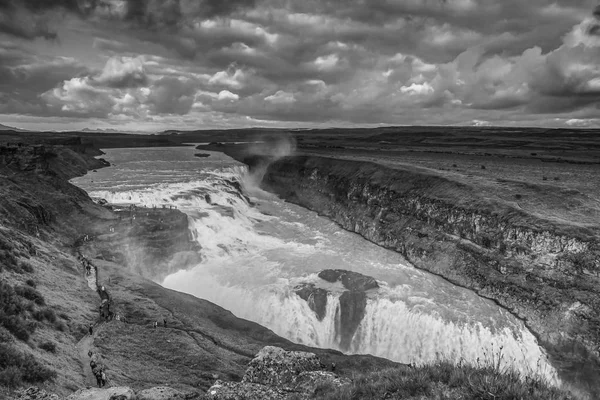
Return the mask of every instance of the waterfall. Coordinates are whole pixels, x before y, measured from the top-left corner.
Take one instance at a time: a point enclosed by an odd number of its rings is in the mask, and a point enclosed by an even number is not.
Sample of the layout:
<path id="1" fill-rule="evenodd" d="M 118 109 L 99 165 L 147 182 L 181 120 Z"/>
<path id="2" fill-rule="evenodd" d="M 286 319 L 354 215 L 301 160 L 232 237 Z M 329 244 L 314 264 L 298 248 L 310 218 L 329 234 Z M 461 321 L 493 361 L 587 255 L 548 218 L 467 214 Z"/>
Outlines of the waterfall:
<path id="1" fill-rule="evenodd" d="M 325 314 L 321 321 L 309 305 L 294 292 L 298 285 L 308 283 L 323 285 L 317 273 L 324 269 L 346 269 L 374 277 L 381 287 L 368 294 L 364 316 L 351 338 L 347 352 L 374 355 L 405 363 L 421 364 L 438 360 L 490 363 L 502 356 L 501 366 L 514 368 L 528 375 L 540 375 L 557 383 L 555 372 L 535 338 L 518 319 L 491 302 L 481 298 L 471 291 L 457 287 L 438 277 L 413 268 L 398 254 L 378 247 L 351 233 L 341 230 L 338 226 L 314 213 L 283 201 L 259 189 L 243 167 L 227 160 L 211 161 L 210 167 L 193 169 L 173 155 L 166 174 L 164 164 L 121 160 L 116 168 L 121 175 L 108 176 L 89 193 L 115 204 L 149 206 L 174 205 L 189 216 L 191 233 L 201 246 L 202 263 L 191 269 L 178 271 L 164 279 L 163 285 L 214 302 L 241 317 L 254 321 L 295 342 L 317 347 L 340 349 L 340 297 L 344 289 L 339 285 L 324 286 L 328 291 Z M 97 180 L 112 169 L 98 171 Z M 207 161 L 196 159 L 194 165 Z"/>

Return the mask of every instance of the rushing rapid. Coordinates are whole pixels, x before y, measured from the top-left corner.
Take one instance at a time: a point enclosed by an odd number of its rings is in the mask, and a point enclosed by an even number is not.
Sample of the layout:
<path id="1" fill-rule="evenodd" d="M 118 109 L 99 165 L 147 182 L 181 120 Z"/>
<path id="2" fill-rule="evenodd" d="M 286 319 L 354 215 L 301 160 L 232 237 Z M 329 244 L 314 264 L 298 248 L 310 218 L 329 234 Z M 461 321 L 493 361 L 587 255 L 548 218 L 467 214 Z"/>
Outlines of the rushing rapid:
<path id="1" fill-rule="evenodd" d="M 191 232 L 200 245 L 202 262 L 192 269 L 178 271 L 159 283 L 169 288 L 189 293 L 216 303 L 240 317 L 252 320 L 295 342 L 312 346 L 340 349 L 340 333 L 338 329 L 340 285 L 326 284 L 316 275 L 324 269 L 340 269 L 358 272 L 375 278 L 381 288 L 368 292 L 365 314 L 350 342 L 347 352 L 372 354 L 401 362 L 418 364 L 445 359 L 481 363 L 500 359 L 503 367 L 513 367 L 528 375 L 537 374 L 557 383 L 556 373 L 534 337 L 519 320 L 492 302 L 478 296 L 472 291 L 455 286 L 436 276 L 414 268 L 397 253 L 383 249 L 340 227 L 315 213 L 284 201 L 256 187 L 244 166 L 220 153 L 213 153 L 207 158 L 193 158 L 194 148 L 110 149 L 105 157 L 114 165 L 73 181 L 94 197 L 104 198 L 111 203 L 150 206 L 174 205 L 189 216 Z M 295 288 L 308 282 L 326 288 L 329 292 L 325 316 L 320 320 L 308 304 L 295 293 Z"/>

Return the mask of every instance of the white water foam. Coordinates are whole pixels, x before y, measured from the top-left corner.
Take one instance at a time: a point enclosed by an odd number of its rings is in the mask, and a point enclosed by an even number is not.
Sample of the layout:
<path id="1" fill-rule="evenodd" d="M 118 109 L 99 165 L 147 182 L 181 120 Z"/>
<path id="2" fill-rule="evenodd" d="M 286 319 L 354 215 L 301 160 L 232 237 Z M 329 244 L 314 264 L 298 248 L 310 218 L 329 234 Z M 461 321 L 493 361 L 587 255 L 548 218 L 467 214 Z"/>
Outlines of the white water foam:
<path id="1" fill-rule="evenodd" d="M 134 204 L 149 206 L 167 204 L 176 206 L 190 217 L 190 227 L 194 237 L 202 247 L 202 263 L 191 270 L 180 271 L 167 277 L 162 284 L 166 287 L 189 293 L 216 303 L 240 317 L 252 320 L 293 341 L 319 347 L 339 349 L 339 333 L 334 329 L 339 323 L 339 290 L 329 294 L 325 316 L 321 322 L 303 299 L 294 293 L 294 287 L 301 283 L 321 281 L 315 273 L 327 267 L 354 270 L 377 278 L 381 287 L 376 293 L 369 295 L 365 315 L 350 344 L 350 353 L 368 353 L 401 362 L 419 364 L 442 359 L 485 363 L 502 354 L 502 366 L 511 366 L 528 375 L 539 373 L 551 381 L 557 382 L 556 375 L 534 337 L 521 322 L 489 301 L 483 300 L 470 291 L 455 287 L 442 279 L 410 267 L 397 255 L 369 243 L 306 210 L 287 204 L 260 190 L 240 166 L 226 166 L 202 171 L 202 175 L 175 182 L 161 182 L 154 173 L 152 183 L 145 184 L 141 175 L 138 188 L 104 185 L 103 189 L 89 193 L 113 203 Z M 237 182 L 257 205 L 251 204 L 237 189 Z"/>

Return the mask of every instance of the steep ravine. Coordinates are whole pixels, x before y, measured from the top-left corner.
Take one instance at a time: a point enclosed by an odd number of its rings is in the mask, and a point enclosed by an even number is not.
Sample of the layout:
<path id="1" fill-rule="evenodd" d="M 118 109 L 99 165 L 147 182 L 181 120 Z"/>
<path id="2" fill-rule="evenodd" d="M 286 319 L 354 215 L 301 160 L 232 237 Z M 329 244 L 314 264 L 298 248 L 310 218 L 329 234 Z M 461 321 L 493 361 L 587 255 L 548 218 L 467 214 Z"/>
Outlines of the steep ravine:
<path id="1" fill-rule="evenodd" d="M 343 228 L 357 233 L 379 245 L 400 252 L 415 266 L 444 277 L 454 283 L 474 290 L 481 295 L 494 300 L 524 320 L 556 362 L 561 364 L 566 377 L 589 382 L 598 377 L 600 340 L 599 290 L 600 248 L 596 230 L 561 225 L 529 215 L 506 204 L 490 201 L 471 187 L 434 174 L 412 169 L 388 168 L 379 164 L 316 157 L 296 156 L 281 159 L 269 165 L 264 176 L 263 185 L 283 198 L 313 210 L 340 224 Z"/>

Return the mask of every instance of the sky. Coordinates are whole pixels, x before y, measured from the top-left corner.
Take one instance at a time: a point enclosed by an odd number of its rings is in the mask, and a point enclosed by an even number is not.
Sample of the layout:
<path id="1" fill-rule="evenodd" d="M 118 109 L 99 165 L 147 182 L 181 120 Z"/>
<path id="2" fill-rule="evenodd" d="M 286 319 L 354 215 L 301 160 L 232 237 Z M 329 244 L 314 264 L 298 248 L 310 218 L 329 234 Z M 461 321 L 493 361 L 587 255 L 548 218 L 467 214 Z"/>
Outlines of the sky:
<path id="1" fill-rule="evenodd" d="M 291 128 L 402 125 L 527 126 L 600 128 L 600 8 L 597 0 L 111 0 L 0 0 L 0 124 L 35 130 L 110 129 L 141 131 L 254 127 L 287 127 Z"/>

